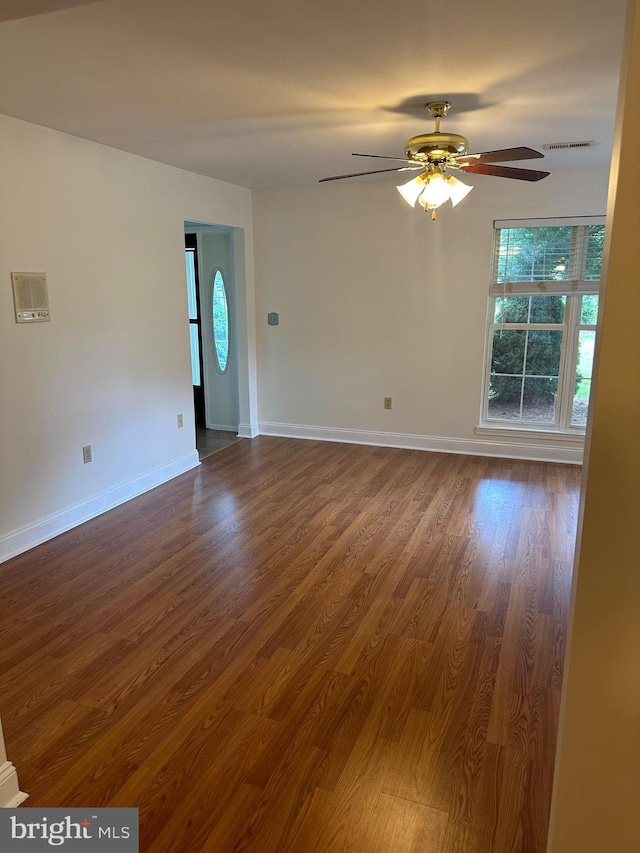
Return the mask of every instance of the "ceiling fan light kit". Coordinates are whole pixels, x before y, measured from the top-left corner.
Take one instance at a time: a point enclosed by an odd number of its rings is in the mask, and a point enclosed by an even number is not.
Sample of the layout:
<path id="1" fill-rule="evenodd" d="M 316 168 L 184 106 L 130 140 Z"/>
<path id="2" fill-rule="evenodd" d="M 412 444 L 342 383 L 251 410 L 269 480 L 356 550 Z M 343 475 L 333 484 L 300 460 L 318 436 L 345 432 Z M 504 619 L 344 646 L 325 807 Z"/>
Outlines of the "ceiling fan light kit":
<path id="1" fill-rule="evenodd" d="M 404 166 L 324 178 L 322 182 L 393 171 L 408 171 L 420 169 L 422 173 L 407 183 L 396 188 L 408 204 L 414 207 L 418 204 L 426 211 L 431 211 L 432 219 L 436 219 L 436 209 L 449 200 L 454 207 L 466 197 L 473 187 L 463 183 L 447 173 L 447 169 L 455 169 L 465 172 L 483 174 L 533 182 L 547 177 L 549 172 L 495 165 L 507 161 L 535 159 L 543 157 L 542 153 L 526 147 L 513 148 L 472 154 L 468 154 L 468 140 L 460 134 L 440 132 L 440 122 L 452 105 L 447 101 L 431 101 L 426 104 L 426 109 L 435 121 L 435 132 L 413 136 L 404 144 L 405 159 L 365 154 L 356 154 L 352 156 L 365 156 L 402 162 Z"/>
<path id="2" fill-rule="evenodd" d="M 403 185 L 397 187 L 400 194 L 413 208 L 418 202 L 425 211 L 432 210 L 432 218 L 435 218 L 435 210 L 447 201 L 451 201 L 453 208 L 466 197 L 473 187 L 463 183 L 452 176 L 444 174 L 440 169 L 434 168 Z"/>

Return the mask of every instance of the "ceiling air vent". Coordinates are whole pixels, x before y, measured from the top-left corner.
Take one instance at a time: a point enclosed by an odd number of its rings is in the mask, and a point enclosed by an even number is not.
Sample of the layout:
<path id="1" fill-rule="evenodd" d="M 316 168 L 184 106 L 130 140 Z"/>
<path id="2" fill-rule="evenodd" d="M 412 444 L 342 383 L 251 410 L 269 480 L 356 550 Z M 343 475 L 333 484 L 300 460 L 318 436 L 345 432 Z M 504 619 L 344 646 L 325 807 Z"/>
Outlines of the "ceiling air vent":
<path id="1" fill-rule="evenodd" d="M 545 144 L 541 147 L 545 150 L 554 150 L 577 149 L 594 147 L 596 143 L 593 141 L 580 141 L 576 142 L 568 142 Z"/>

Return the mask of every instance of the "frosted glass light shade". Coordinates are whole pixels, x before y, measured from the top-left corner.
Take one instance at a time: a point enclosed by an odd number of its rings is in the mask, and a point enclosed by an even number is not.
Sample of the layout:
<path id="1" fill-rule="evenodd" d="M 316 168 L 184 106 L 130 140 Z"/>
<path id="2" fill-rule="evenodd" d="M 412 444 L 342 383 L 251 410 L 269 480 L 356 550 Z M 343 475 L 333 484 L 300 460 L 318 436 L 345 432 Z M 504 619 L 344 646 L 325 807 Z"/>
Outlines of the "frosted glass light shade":
<path id="1" fill-rule="evenodd" d="M 415 206 L 418 197 L 423 190 L 425 186 L 424 178 L 421 175 L 416 178 L 403 185 L 397 186 L 398 191 L 409 205 Z"/>
<path id="2" fill-rule="evenodd" d="M 456 206 L 459 202 L 463 200 L 473 188 L 473 186 L 466 185 L 452 176 L 449 176 L 447 180 L 452 206 Z"/>

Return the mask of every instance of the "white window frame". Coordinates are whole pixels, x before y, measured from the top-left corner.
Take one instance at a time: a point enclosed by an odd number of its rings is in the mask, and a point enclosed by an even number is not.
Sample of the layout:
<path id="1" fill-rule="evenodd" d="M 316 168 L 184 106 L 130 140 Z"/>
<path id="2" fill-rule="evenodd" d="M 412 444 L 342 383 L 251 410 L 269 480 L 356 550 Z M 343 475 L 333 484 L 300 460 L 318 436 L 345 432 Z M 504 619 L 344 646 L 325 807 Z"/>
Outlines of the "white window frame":
<path id="1" fill-rule="evenodd" d="M 600 281 L 588 281 L 581 277 L 585 270 L 588 232 L 589 226 L 605 224 L 605 216 L 528 220 L 503 220 L 494 222 L 494 245 L 492 271 L 488 302 L 479 431 L 489 431 L 493 433 L 533 432 L 539 437 L 560 435 L 582 441 L 585 433 L 585 425 L 572 424 L 574 391 L 576 379 L 579 336 L 581 331 L 596 331 L 596 325 L 581 324 L 583 296 L 600 294 Z M 489 418 L 488 413 L 492 353 L 494 332 L 501 329 L 510 331 L 525 330 L 550 330 L 563 332 L 558 381 L 555 423 L 507 419 Z M 500 240 L 500 230 L 510 228 L 554 227 L 555 226 L 573 226 L 571 261 L 569 280 L 497 283 L 497 276 Z M 495 323 L 495 298 L 507 296 L 538 296 L 547 294 L 566 295 L 564 320 L 563 324 Z"/>

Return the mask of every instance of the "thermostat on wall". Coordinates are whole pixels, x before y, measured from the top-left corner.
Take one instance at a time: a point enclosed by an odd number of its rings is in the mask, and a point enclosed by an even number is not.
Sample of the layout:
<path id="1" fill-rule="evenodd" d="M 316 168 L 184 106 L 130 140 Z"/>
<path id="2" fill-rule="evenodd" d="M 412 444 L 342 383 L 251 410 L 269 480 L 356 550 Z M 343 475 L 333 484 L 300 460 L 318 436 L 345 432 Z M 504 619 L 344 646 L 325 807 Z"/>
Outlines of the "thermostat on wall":
<path id="1" fill-rule="evenodd" d="M 50 320 L 49 303 L 46 277 L 45 273 L 11 272 L 15 310 L 17 323 L 45 322 Z"/>

